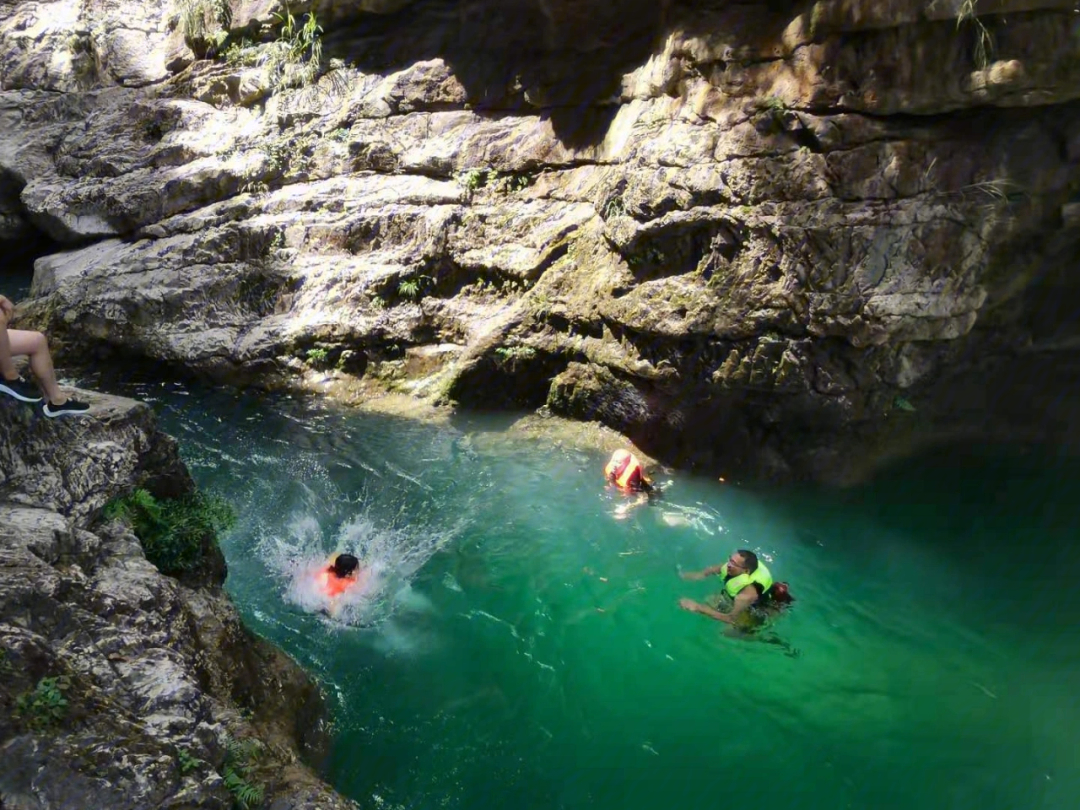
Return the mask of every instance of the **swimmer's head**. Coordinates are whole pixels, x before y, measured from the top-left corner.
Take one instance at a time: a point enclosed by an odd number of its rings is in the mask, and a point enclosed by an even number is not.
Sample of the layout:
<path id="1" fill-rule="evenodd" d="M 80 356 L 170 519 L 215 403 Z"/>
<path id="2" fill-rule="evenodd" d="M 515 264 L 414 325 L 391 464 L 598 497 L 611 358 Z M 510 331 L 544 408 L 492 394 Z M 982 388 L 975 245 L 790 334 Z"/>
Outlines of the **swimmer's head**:
<path id="1" fill-rule="evenodd" d="M 330 569 L 335 576 L 342 578 L 353 575 L 359 567 L 359 561 L 355 556 L 348 554 L 340 554 L 335 559 Z"/>
<path id="2" fill-rule="evenodd" d="M 769 592 L 769 595 L 774 603 L 780 605 L 787 605 L 794 601 L 794 597 L 790 593 L 787 582 L 775 582 Z"/>

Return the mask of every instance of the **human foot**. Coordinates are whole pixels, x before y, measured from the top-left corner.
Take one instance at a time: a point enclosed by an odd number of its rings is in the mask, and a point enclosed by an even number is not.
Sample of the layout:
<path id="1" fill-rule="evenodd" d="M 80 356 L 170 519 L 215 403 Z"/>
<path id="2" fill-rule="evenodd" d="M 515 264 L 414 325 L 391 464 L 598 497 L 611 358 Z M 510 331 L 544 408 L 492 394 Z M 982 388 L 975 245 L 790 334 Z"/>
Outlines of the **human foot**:
<path id="1" fill-rule="evenodd" d="M 46 417 L 53 418 L 68 415 L 79 415 L 86 414 L 90 408 L 89 404 L 70 398 L 59 404 L 55 404 L 51 402 L 46 402 L 42 409 Z"/>

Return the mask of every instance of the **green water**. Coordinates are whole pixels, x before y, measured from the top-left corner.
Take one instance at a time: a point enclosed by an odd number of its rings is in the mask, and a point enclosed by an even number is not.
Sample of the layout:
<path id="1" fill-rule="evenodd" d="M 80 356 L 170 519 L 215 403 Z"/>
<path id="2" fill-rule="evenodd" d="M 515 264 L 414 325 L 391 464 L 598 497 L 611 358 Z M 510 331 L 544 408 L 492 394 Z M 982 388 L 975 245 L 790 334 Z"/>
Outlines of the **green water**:
<path id="1" fill-rule="evenodd" d="M 1072 595 L 1080 565 L 1076 545 L 1080 463 L 1043 454 L 958 448 L 906 463 L 865 487 L 844 492 L 755 491 L 679 474 L 658 476 L 667 489 L 662 500 L 615 519 L 625 501 L 602 487 L 603 455 L 506 434 L 507 418 L 477 416 L 440 427 L 313 408 L 297 400 L 263 401 L 166 384 L 130 385 L 123 390 L 154 402 L 201 484 L 229 496 L 241 511 L 241 524 L 223 540 L 230 567 L 229 587 L 254 629 L 282 645 L 326 685 L 337 729 L 328 779 L 365 806 L 424 808 L 688 808 L 742 800 L 794 808 L 1074 808 L 1080 791 L 1080 711 L 1076 699 L 1078 601 Z M 679 596 L 706 597 L 717 585 L 681 581 L 676 572 L 718 563 L 739 546 L 758 550 L 799 600 L 759 641 L 729 638 L 719 623 L 677 609 Z M 360 628 L 337 624 L 290 601 L 290 565 L 348 547 L 381 559 L 386 566 L 386 585 Z"/>

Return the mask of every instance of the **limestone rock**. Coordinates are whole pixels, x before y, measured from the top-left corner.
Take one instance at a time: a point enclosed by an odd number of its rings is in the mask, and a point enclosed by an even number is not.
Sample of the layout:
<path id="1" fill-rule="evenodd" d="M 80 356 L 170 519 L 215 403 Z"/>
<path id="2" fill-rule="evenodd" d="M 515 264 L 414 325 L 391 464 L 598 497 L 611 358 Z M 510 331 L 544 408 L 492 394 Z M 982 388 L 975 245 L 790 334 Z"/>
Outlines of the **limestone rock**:
<path id="1" fill-rule="evenodd" d="M 152 410 L 142 403 L 87 391 L 75 391 L 75 396 L 90 403 L 92 415 L 59 419 L 45 418 L 39 408 L 6 398 L 0 403 L 0 421 L 4 426 L 5 441 L 0 441 L 0 496 L 10 501 L 51 509 L 67 516 L 78 526 L 85 526 L 104 504 L 153 471 L 156 491 L 174 496 L 190 491 L 194 484 L 177 456 L 175 440 L 157 431 Z"/>
<path id="2" fill-rule="evenodd" d="M 290 658 L 247 631 L 220 585 L 224 569 L 204 566 L 201 580 L 183 583 L 159 573 L 146 559 L 137 538 L 120 524 L 97 520 L 104 501 L 140 485 L 163 496 L 187 493 L 192 485 L 172 439 L 157 432 L 149 407 L 129 400 L 78 391 L 94 405 L 91 415 L 49 421 L 23 403 L 0 400 L 0 759 L 0 793 L 6 806 L 67 808 L 232 807 L 233 801 L 221 778 L 232 740 L 258 739 L 261 751 L 247 775 L 250 782 L 264 787 L 268 802 L 341 809 L 354 806 L 326 788 L 300 760 L 316 761 L 327 745 L 317 720 L 323 710 L 318 690 Z M 215 545 L 207 554 L 221 556 Z"/>
<path id="3" fill-rule="evenodd" d="M 0 98 L 0 229 L 38 228 L 71 249 L 40 260 L 25 323 L 47 328 L 62 355 L 120 349 L 231 380 L 275 386 L 346 387 L 357 376 L 423 395 L 468 399 L 472 390 L 498 389 L 515 406 L 539 406 L 570 363 L 585 363 L 614 399 L 602 414 L 626 412 L 624 385 L 636 388 L 643 412 L 619 423 L 678 444 L 679 423 L 737 420 L 745 448 L 771 443 L 763 464 L 796 472 L 780 449 L 787 427 L 825 446 L 841 431 L 874 432 L 898 391 L 918 392 L 983 346 L 1025 345 L 1025 308 L 1053 268 L 1078 247 L 1074 210 L 1080 185 L 1080 48 L 1072 6 L 1058 0 L 979 2 L 825 0 L 806 7 L 726 2 L 679 4 L 494 0 L 292 4 L 297 20 L 314 8 L 323 27 L 323 61 L 311 82 L 291 87 L 271 68 L 283 5 L 271 0 L 236 0 L 221 31 L 229 45 L 258 42 L 243 58 L 196 59 L 174 6 L 140 9 L 134 18 L 149 32 L 146 59 L 166 63 L 170 76 L 143 87 L 113 66 L 81 85 L 46 59 L 64 29 L 106 53 L 99 34 L 125 3 L 100 9 L 56 2 L 46 24 L 43 3 L 0 6 L 0 32 L 34 31 L 21 51 L 1 36 L 0 65 L 9 65 Z M 716 455 L 688 445 L 670 457 L 693 466 Z M 1018 330 L 1005 340 L 986 342 L 991 329 Z"/>

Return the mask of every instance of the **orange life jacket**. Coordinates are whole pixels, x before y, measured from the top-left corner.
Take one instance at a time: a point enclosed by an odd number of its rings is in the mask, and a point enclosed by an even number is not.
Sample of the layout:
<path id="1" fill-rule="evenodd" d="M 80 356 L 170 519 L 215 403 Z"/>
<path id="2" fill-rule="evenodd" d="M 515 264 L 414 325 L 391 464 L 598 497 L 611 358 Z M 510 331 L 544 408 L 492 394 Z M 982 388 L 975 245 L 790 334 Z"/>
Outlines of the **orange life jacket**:
<path id="1" fill-rule="evenodd" d="M 609 478 L 614 477 L 616 486 L 622 489 L 634 489 L 640 487 L 642 482 L 649 483 L 649 479 L 645 475 L 643 465 L 633 454 L 624 450 L 614 452 L 605 469 L 605 476 Z"/>
<path id="2" fill-rule="evenodd" d="M 319 577 L 319 583 L 321 588 L 326 595 L 331 598 L 339 596 L 343 593 L 350 587 L 357 582 L 357 578 L 352 576 L 346 577 L 338 577 L 329 567 L 320 572 Z"/>

